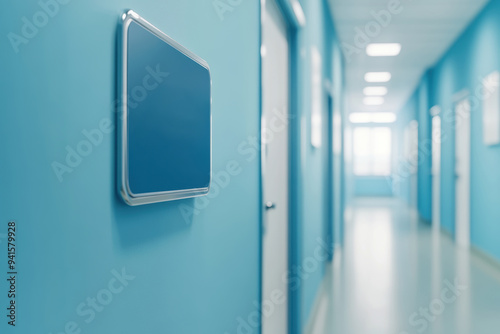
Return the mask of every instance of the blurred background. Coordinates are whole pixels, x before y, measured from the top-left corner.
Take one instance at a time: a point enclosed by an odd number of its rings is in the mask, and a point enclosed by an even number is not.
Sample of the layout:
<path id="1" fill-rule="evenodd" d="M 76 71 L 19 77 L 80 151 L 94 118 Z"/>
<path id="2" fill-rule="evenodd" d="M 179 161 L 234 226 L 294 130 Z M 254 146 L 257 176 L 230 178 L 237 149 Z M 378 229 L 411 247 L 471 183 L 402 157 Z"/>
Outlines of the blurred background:
<path id="1" fill-rule="evenodd" d="M 1 333 L 96 334 L 112 333 L 239 334 L 341 334 L 490 333 L 499 329 L 500 323 L 500 0 L 84 0 L 25 0 L 5 3 L 0 15 L 1 55 L 0 95 L 3 103 L 0 119 L 0 257 Z M 212 187 L 207 196 L 135 207 L 126 206 L 116 189 L 116 92 L 119 19 L 130 8 L 210 64 L 212 79 Z M 9 223 L 16 224 L 16 297 L 11 296 L 10 244 Z M 68 163 L 68 154 L 79 150 L 83 142 L 91 148 Z M 101 140 L 89 143 L 86 133 L 101 128 Z M 15 323 L 10 316 L 12 299 L 16 306 Z"/>

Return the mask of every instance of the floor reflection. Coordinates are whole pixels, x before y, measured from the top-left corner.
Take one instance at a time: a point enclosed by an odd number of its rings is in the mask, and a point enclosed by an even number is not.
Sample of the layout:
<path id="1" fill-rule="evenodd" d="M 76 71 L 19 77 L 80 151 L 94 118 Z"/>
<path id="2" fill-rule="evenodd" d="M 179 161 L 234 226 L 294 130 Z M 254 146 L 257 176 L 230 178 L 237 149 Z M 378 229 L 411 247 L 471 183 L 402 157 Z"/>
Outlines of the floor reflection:
<path id="1" fill-rule="evenodd" d="M 397 200 L 389 199 L 358 199 L 345 226 L 345 245 L 343 250 L 338 250 L 328 271 L 324 286 L 324 299 L 318 308 L 318 319 L 313 334 L 333 333 L 352 334 L 413 334 L 421 333 L 444 334 L 496 333 L 500 327 L 500 270 L 466 250 L 457 248 L 449 236 L 443 234 L 438 228 L 419 222 L 414 213 Z"/>

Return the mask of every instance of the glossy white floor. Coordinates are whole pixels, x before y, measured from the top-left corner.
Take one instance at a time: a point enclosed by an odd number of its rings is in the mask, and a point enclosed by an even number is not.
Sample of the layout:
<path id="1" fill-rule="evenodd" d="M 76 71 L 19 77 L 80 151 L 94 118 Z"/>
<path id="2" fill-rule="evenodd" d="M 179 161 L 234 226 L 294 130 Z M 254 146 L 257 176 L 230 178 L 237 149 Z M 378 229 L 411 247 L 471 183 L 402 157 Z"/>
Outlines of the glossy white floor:
<path id="1" fill-rule="evenodd" d="M 411 334 L 415 333 L 452 334 L 500 333 L 500 271 L 482 258 L 465 250 L 457 249 L 449 236 L 445 235 L 423 223 L 419 223 L 416 214 L 399 201 L 390 199 L 359 199 L 348 215 L 345 231 L 345 246 L 343 250 L 337 251 L 333 263 L 328 266 L 326 277 L 315 313 L 317 317 L 311 332 L 315 334 Z"/>

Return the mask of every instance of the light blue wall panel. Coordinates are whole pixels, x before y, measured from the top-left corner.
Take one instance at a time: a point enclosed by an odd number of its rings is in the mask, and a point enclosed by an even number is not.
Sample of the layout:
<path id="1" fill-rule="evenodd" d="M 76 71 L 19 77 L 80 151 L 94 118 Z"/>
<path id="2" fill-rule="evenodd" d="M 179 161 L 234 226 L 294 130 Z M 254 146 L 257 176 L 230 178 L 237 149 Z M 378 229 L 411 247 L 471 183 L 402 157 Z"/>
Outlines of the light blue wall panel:
<path id="1" fill-rule="evenodd" d="M 432 160 L 432 120 L 430 114 L 430 109 L 433 105 L 430 105 L 430 85 L 431 71 L 424 74 L 417 93 L 418 104 L 417 115 L 414 115 L 418 121 L 418 130 L 419 146 L 417 166 L 418 168 L 418 210 L 421 218 L 426 222 L 430 222 L 432 218 L 432 180 L 431 176 Z"/>
<path id="2" fill-rule="evenodd" d="M 323 77 L 334 83 L 334 87 L 337 92 L 339 108 L 343 105 L 343 76 L 342 67 L 338 63 L 342 57 L 338 49 L 338 42 L 331 18 L 326 14 L 330 12 L 326 0 L 305 0 L 301 2 L 307 21 L 306 26 L 298 31 L 296 48 L 298 64 L 298 104 L 296 125 L 298 137 L 294 148 L 297 155 L 295 163 L 300 172 L 300 191 L 297 211 L 298 215 L 296 230 L 298 238 L 296 246 L 300 251 L 295 265 L 303 268 L 312 264 L 311 259 L 316 259 L 317 267 L 311 268 L 301 280 L 299 297 L 300 301 L 300 309 L 296 311 L 297 315 L 295 333 L 300 333 L 310 318 L 315 300 L 324 275 L 324 260 L 318 259 L 315 255 L 317 249 L 323 247 L 320 241 L 326 241 L 326 190 L 326 147 L 326 132 L 323 133 L 323 144 L 321 148 L 313 148 L 310 143 L 311 129 L 310 119 L 311 103 L 311 48 L 316 47 L 322 56 Z M 323 119 L 327 119 L 326 91 L 323 95 Z M 326 131 L 326 122 L 322 128 Z"/>
<path id="3" fill-rule="evenodd" d="M 19 45 L 19 53 L 15 52 L 6 36 L 11 32 L 22 34 L 23 19 L 31 20 L 42 8 L 37 0 L 4 3 L 0 17 L 0 29 L 2 54 L 0 88 L 3 105 L 0 121 L 1 156 L 0 173 L 0 234 L 5 233 L 8 218 L 18 221 L 19 322 L 15 330 L 7 328 L 5 318 L 0 324 L 1 333 L 59 333 L 73 320 L 84 333 L 237 333 L 238 317 L 245 319 L 258 309 L 255 304 L 259 299 L 259 162 L 255 154 L 239 155 L 237 146 L 259 135 L 259 1 L 244 1 L 219 15 L 211 1 L 143 0 L 72 1 L 51 9 L 54 15 L 37 32 L 29 31 L 28 43 Z M 213 79 L 213 165 L 215 186 L 208 198 L 128 208 L 117 196 L 115 181 L 115 133 L 113 128 L 97 137 L 91 153 L 81 159 L 72 158 L 71 173 L 65 173 L 60 181 L 52 169 L 53 161 L 64 164 L 69 150 L 76 150 L 80 142 L 87 140 L 84 133 L 114 121 L 116 62 L 115 39 L 119 15 L 127 8 L 132 8 L 176 40 L 210 63 Z M 135 278 L 107 305 L 91 319 L 89 313 L 82 317 L 76 312 L 79 305 L 96 296 L 122 268 Z M 7 291 L 6 282 L 1 280 L 0 291 Z M 228 172 L 235 164 L 239 165 L 236 173 Z M 6 298 L 3 293 L 0 302 L 4 306 Z"/>
<path id="4" fill-rule="evenodd" d="M 356 196 L 361 197 L 392 197 L 393 195 L 392 178 L 388 176 L 389 177 L 356 177 L 354 183 L 354 191 Z"/>
<path id="5" fill-rule="evenodd" d="M 472 105 L 471 120 L 472 133 L 471 140 L 471 237 L 473 246 L 500 260 L 500 245 L 498 241 L 500 234 L 500 205 L 500 175 L 497 170 L 500 165 L 500 146 L 487 146 L 483 144 L 482 99 L 480 90 L 482 78 L 496 70 L 500 70 L 500 22 L 498 18 L 500 14 L 500 1 L 491 1 L 457 40 L 424 80 L 421 86 L 428 80 L 429 90 L 429 107 L 436 105 L 441 107 L 442 126 L 441 195 L 441 227 L 453 235 L 455 230 L 455 175 L 454 168 L 456 120 L 453 111 L 455 94 L 466 89 L 470 93 Z M 431 178 L 420 174 L 419 189 L 424 194 L 429 192 Z M 430 199 L 420 197 L 419 209 L 423 218 L 429 214 Z M 427 118 L 428 110 L 419 107 L 419 118 L 421 122 Z M 422 136 L 429 138 L 431 132 L 425 131 Z M 431 123 L 425 122 L 429 130 Z"/>
<path id="6" fill-rule="evenodd" d="M 399 112 L 397 116 L 397 123 L 393 126 L 394 168 L 392 178 L 392 187 L 395 195 L 409 204 L 411 200 L 411 169 L 415 167 L 415 162 L 405 156 L 404 140 L 405 138 L 405 129 L 409 126 L 411 121 L 415 120 L 418 107 L 418 100 L 416 95 L 414 94 L 403 108 Z"/>
<path id="7" fill-rule="evenodd" d="M 482 78 L 496 70 L 500 70 L 500 23 L 498 19 L 500 12 L 500 1 L 492 1 L 475 20 L 443 58 L 435 69 L 436 86 L 438 90 L 437 101 L 443 106 L 445 111 L 452 107 L 451 95 L 462 89 L 466 89 L 470 92 L 472 104 L 471 121 L 472 130 L 471 143 L 471 234 L 472 244 L 500 260 L 500 245 L 498 241 L 500 234 L 500 208 L 498 204 L 500 200 L 500 175 L 497 170 L 500 165 L 500 146 L 484 146 L 483 139 L 482 110 L 482 99 L 480 90 Z M 448 151 L 443 158 L 442 174 L 443 179 L 442 192 L 443 207 L 441 220 L 449 231 L 454 231 L 454 223 L 454 118 L 443 116 L 443 128 L 448 136 L 443 143 L 443 152 Z"/>

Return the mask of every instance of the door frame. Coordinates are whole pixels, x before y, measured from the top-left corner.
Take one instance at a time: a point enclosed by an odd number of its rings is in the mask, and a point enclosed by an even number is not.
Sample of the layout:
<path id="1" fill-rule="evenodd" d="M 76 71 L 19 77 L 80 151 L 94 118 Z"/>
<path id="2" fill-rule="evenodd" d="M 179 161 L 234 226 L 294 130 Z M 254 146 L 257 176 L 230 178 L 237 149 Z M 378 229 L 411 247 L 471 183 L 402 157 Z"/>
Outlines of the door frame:
<path id="1" fill-rule="evenodd" d="M 334 153 L 334 126 L 335 100 L 333 92 L 331 88 L 331 84 L 330 83 L 326 90 L 326 107 L 327 105 L 326 134 L 327 142 L 325 151 L 326 157 L 325 159 L 326 163 L 326 179 L 328 186 L 325 191 L 326 193 L 325 199 L 326 203 L 326 231 L 328 250 L 328 261 L 333 261 L 333 254 L 335 238 L 335 209 L 339 209 L 335 207 L 335 187 L 336 183 L 335 176 Z"/>
<path id="2" fill-rule="evenodd" d="M 472 108 L 470 94 L 468 91 L 463 91 L 455 96 L 453 107 L 453 111 L 455 122 L 455 145 L 453 170 L 455 194 L 454 193 L 455 210 L 454 214 L 455 218 L 455 243 L 461 246 L 468 248 L 471 242 L 471 198 L 470 193 L 471 187 L 472 143 L 472 122 L 471 124 Z M 457 173 L 457 135 L 459 128 L 467 125 L 469 134 L 468 141 L 467 159 L 468 171 L 468 175 L 462 175 L 461 177 L 465 177 L 468 181 L 468 189 L 466 189 L 467 201 L 467 226 L 459 226 L 458 222 L 457 210 L 459 203 L 457 203 L 458 188 L 457 185 L 459 176 Z M 457 109 L 459 104 L 464 102 L 467 102 L 469 106 L 468 117 L 462 118 L 463 123 L 459 125 L 457 117 Z M 459 237 L 464 237 L 464 240 L 459 239 Z M 462 231 L 465 227 L 466 231 Z"/>
<path id="3" fill-rule="evenodd" d="M 410 159 L 414 160 L 410 163 L 414 165 L 412 168 L 410 179 L 410 204 L 413 210 L 418 213 L 418 195 L 419 191 L 418 187 L 419 179 L 418 181 L 419 169 L 418 161 L 419 139 L 419 132 L 420 124 L 418 120 L 414 120 L 409 123 L 410 147 Z M 412 155 L 416 153 L 416 156 Z"/>
<path id="4" fill-rule="evenodd" d="M 300 145 L 300 136 L 302 124 L 298 115 L 299 106 L 298 87 L 301 67 L 298 34 L 305 24 L 297 15 L 289 0 L 275 0 L 282 14 L 286 25 L 289 45 L 289 117 L 289 163 L 289 202 L 288 222 L 289 244 L 288 269 L 299 263 L 300 257 L 300 250 L 298 246 L 299 228 L 298 220 L 301 210 L 299 205 L 300 201 L 302 167 L 297 161 L 301 154 L 296 152 Z M 259 155 L 259 204 L 259 297 L 258 304 L 262 306 L 263 280 L 263 254 L 265 214 L 264 191 L 264 183 L 265 179 L 262 152 Z M 300 311 L 301 298 L 300 289 L 292 289 L 289 284 L 288 289 L 288 333 L 300 333 L 301 328 Z M 262 87 L 263 79 L 263 56 L 262 52 L 263 40 L 263 18 L 266 0 L 260 0 L 259 5 L 259 80 L 260 84 L 259 99 L 259 142 L 262 134 L 263 102 L 263 91 Z M 262 334 L 262 315 L 259 311 L 259 318 L 260 326 L 258 332 Z"/>
<path id="5" fill-rule="evenodd" d="M 441 174 L 442 150 L 442 120 L 441 109 L 437 104 L 430 109 L 431 125 L 431 140 L 432 144 L 431 153 L 431 192 L 432 196 L 431 211 L 431 225 L 439 231 L 441 228 Z M 435 120 L 439 120 L 439 135 L 438 142 L 435 142 Z M 434 150 L 439 148 L 438 156 Z M 437 156 L 439 158 L 439 162 L 435 161 Z"/>
<path id="6" fill-rule="evenodd" d="M 454 132 L 454 162 L 453 166 L 454 186 L 454 235 L 455 243 L 464 247 L 469 247 L 471 243 L 471 198 L 470 194 L 471 186 L 471 169 L 472 161 L 471 157 L 472 141 L 472 132 L 471 115 L 472 111 L 471 100 L 471 96 L 469 90 L 463 90 L 456 94 L 453 99 Z M 468 162 L 468 175 L 465 176 L 468 178 L 468 212 L 467 231 L 465 234 L 467 240 L 458 240 L 457 235 L 459 231 L 457 212 L 457 183 L 458 179 L 457 170 L 457 160 L 456 162 L 457 154 L 457 128 L 464 125 L 468 126 L 469 135 L 468 150 L 468 154 L 467 158 Z M 457 105 L 467 100 L 469 106 L 468 116 L 464 124 L 459 125 L 457 117 Z"/>

